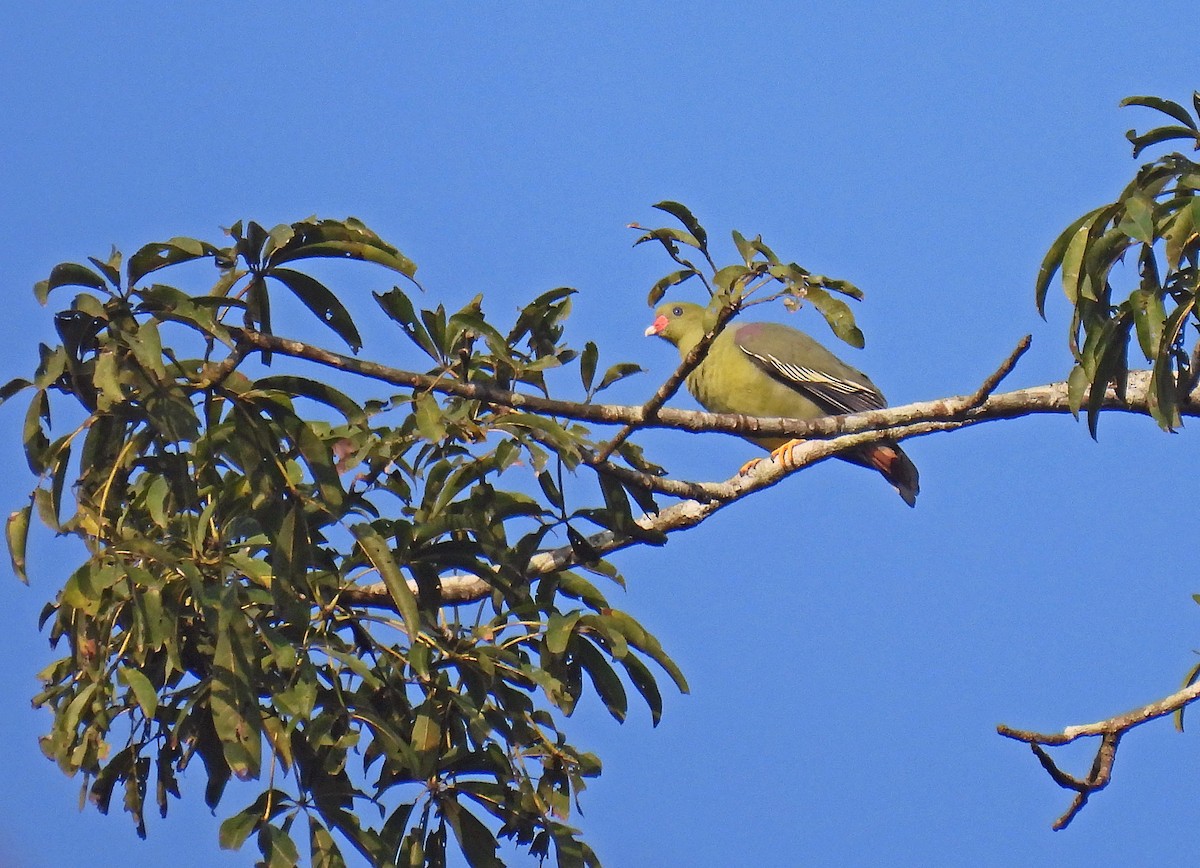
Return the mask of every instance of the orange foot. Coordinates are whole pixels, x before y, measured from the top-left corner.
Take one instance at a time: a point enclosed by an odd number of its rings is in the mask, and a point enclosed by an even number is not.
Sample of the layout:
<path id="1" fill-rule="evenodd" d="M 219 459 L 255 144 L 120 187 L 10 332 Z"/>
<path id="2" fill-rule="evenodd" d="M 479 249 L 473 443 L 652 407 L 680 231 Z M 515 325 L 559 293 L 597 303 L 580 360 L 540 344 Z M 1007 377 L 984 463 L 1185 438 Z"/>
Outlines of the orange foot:
<path id="1" fill-rule="evenodd" d="M 754 458 L 744 464 L 739 471 L 739 475 L 744 475 L 748 473 L 762 461 L 778 459 L 787 471 L 795 470 L 795 466 L 792 460 L 792 448 L 805 442 L 803 439 L 797 438 L 788 441 L 770 452 L 769 458 Z"/>

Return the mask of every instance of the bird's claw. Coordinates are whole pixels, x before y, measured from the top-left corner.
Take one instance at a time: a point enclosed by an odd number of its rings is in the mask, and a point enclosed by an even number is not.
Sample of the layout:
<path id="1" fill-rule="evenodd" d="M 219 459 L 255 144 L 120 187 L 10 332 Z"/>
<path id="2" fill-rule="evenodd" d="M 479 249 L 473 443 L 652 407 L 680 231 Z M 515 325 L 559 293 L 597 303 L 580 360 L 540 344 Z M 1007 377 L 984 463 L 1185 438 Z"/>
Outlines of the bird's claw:
<path id="1" fill-rule="evenodd" d="M 793 447 L 800 445 L 805 441 L 799 438 L 795 438 L 772 450 L 768 459 L 754 458 L 742 465 L 737 475 L 745 475 L 752 471 L 758 464 L 766 460 L 778 460 L 785 470 L 789 472 L 796 469 L 792 454 Z"/>

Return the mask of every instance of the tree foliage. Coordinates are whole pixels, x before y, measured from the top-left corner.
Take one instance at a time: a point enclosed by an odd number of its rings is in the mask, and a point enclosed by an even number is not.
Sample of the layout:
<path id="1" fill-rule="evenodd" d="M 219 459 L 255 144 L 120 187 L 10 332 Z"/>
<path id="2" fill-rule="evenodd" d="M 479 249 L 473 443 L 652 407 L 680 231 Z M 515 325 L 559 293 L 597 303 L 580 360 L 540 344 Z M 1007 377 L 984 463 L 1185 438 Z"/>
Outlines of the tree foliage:
<path id="1" fill-rule="evenodd" d="M 521 411 L 522 396 L 549 396 L 547 373 L 576 365 L 581 407 L 639 367 L 625 362 L 601 368 L 595 343 L 573 350 L 563 338 L 574 290 L 558 287 L 535 298 L 506 329 L 485 317 L 480 296 L 457 312 L 419 308 L 401 285 L 373 296 L 380 309 L 430 362 L 417 387 L 355 399 L 323 378 L 272 372 L 273 353 L 247 343 L 273 335 L 273 313 L 290 294 L 354 352 L 363 342 L 347 303 L 303 266 L 313 259 L 338 258 L 379 265 L 414 283 L 415 264 L 357 220 L 309 220 L 267 230 L 252 222 L 231 227 L 226 247 L 187 237 L 146 245 L 131 256 L 58 265 L 34 290 L 41 302 L 69 287 L 77 294 L 54 318 L 61 344 L 43 347 L 35 376 L 7 383 L 2 397 L 32 390 L 24 428 L 25 453 L 39 484 L 7 528 L 14 567 L 22 577 L 30 516 L 83 544 L 83 557 L 41 619 L 68 653 L 40 674 L 45 687 L 34 701 L 55 715 L 42 749 L 67 773 L 82 775 L 89 799 L 105 813 L 118 786 L 141 836 L 149 799 L 165 817 L 185 770 L 198 756 L 206 778 L 204 799 L 215 810 L 233 778 L 261 783 L 247 805 L 222 823 L 221 846 L 237 848 L 253 834 L 268 866 L 293 863 L 304 834 L 316 865 L 342 864 L 335 830 L 375 865 L 441 864 L 451 837 L 473 865 L 496 864 L 497 834 L 564 865 L 599 863 L 570 822 L 573 806 L 601 761 L 569 742 L 561 725 L 590 687 L 611 716 L 624 721 L 632 689 L 658 722 L 663 706 L 656 668 L 685 692 L 686 680 L 658 643 L 633 617 L 610 606 L 602 585 L 624 580 L 597 548 L 595 533 L 657 545 L 665 538 L 634 518 L 660 509 L 646 481 L 661 473 L 631 442 L 613 443 L 623 477 L 582 424 L 550 413 Z M 695 275 L 736 303 L 755 279 L 799 300 L 807 284 L 836 331 L 854 338 L 853 321 L 802 268 L 781 262 L 762 242 L 737 237 L 746 263 Z M 682 205 L 662 203 L 686 228 L 647 232 L 678 259 L 678 242 L 707 252 L 704 231 Z M 467 614 L 444 585 L 468 575 L 484 582 L 488 597 Z M 189 291 L 169 276 L 199 260 L 215 265 L 216 281 L 201 292 Z M 387 589 L 382 606 L 354 593 L 370 582 Z M 514 396 L 503 405 L 470 396 L 482 387 Z M 539 559 L 562 537 L 566 542 L 548 568 Z"/>
<path id="2" fill-rule="evenodd" d="M 198 757 L 208 806 L 227 806 L 219 844 L 235 849 L 255 835 L 264 866 L 294 865 L 305 846 L 314 865 L 340 866 L 346 842 L 375 865 L 442 865 L 452 844 L 475 866 L 495 865 L 499 837 L 564 866 L 599 864 L 571 821 L 586 782 L 600 772 L 600 759 L 569 742 L 563 722 L 589 692 L 620 722 L 635 692 L 657 724 L 662 712 L 661 676 L 686 692 L 684 676 L 646 628 L 607 602 L 605 586 L 624 582 L 608 555 L 620 545 L 664 543 L 663 499 L 731 500 L 752 489 L 673 481 L 628 438 L 642 425 L 665 422 L 659 411 L 726 321 L 751 303 L 812 304 L 842 341 L 863 345 L 847 299 L 862 298 L 858 288 L 782 260 L 758 237 L 731 234 L 738 261 L 718 265 L 704 228 L 684 205 L 657 205 L 680 225 L 644 230 L 636 243 L 658 242 L 675 264 L 648 293 L 651 306 L 687 280 L 703 284 L 711 300 L 711 331 L 695 352 L 642 409 L 598 405 L 597 395 L 640 368 L 624 361 L 602 366 L 595 342 L 575 350 L 565 338 L 573 289 L 555 288 L 528 302 L 509 325 L 485 314 L 481 295 L 456 312 L 415 303 L 415 264 L 357 220 L 305 220 L 267 230 L 253 222 L 234 224 L 222 245 L 185 237 L 146 245 L 132 255 L 57 265 L 34 291 L 43 304 L 72 288 L 74 298 L 54 316 L 59 345 L 42 345 L 35 375 L 5 384 L 0 399 L 31 391 L 23 429 L 25 455 L 37 481 L 28 504 L 9 517 L 7 535 L 14 571 L 23 578 L 31 518 L 76 543 L 79 561 L 41 617 L 62 657 L 45 669 L 36 703 L 53 714 L 42 748 L 107 813 L 116 790 L 143 837 L 151 804 L 164 816 Z M 1122 398 L 1132 339 L 1153 367 L 1149 411 L 1164 429 L 1177 426 L 1200 365 L 1186 350 L 1187 324 L 1196 325 L 1200 165 L 1173 153 L 1144 165 L 1118 199 L 1072 222 L 1048 252 L 1035 288 L 1039 311 L 1056 273 L 1072 305 L 1070 408 L 1086 410 L 1093 435 L 1100 409 Z M 275 335 L 277 310 L 308 311 L 354 354 L 365 344 L 353 311 L 365 302 L 330 288 L 313 264 L 331 258 L 378 266 L 404 279 L 373 301 L 429 364 L 424 372 L 399 371 Z M 927 427 L 849 427 L 851 436 L 901 437 L 967 425 L 1000 376 L 974 398 L 940 406 Z M 1136 151 L 1176 137 L 1200 141 L 1194 116 L 1175 102 L 1138 96 L 1126 102 L 1163 111 L 1177 123 L 1131 136 Z M 1118 301 L 1118 263 L 1131 250 L 1137 257 L 1137 285 Z M 605 442 L 584 422 L 629 423 Z M 693 415 L 714 430 L 760 423 Z M 228 813 L 227 790 L 246 806 Z M 210 286 L 197 266 L 216 270 Z"/>
<path id="3" fill-rule="evenodd" d="M 1188 352 L 1187 325 L 1197 323 L 1196 301 L 1200 247 L 1200 165 L 1176 151 L 1142 165 L 1118 198 L 1083 215 L 1066 228 L 1048 250 L 1037 279 L 1036 296 L 1039 311 L 1044 314 L 1047 293 L 1056 273 L 1073 311 L 1068 341 L 1075 363 L 1068 380 L 1074 412 L 1086 407 L 1089 428 L 1094 436 L 1107 385 L 1121 391 L 1127 375 L 1131 342 L 1152 366 L 1151 412 L 1158 424 L 1168 430 L 1180 426 L 1179 402 L 1190 393 L 1200 369 L 1200 356 Z M 1182 138 L 1200 149 L 1200 94 L 1193 94 L 1194 115 L 1177 102 L 1150 96 L 1129 97 L 1121 104 L 1148 107 L 1168 116 L 1174 123 L 1141 132 L 1128 131 L 1135 158 L 1150 146 Z M 1136 256 L 1136 280 L 1118 266 Z M 1113 284 L 1133 284 L 1127 295 Z"/>

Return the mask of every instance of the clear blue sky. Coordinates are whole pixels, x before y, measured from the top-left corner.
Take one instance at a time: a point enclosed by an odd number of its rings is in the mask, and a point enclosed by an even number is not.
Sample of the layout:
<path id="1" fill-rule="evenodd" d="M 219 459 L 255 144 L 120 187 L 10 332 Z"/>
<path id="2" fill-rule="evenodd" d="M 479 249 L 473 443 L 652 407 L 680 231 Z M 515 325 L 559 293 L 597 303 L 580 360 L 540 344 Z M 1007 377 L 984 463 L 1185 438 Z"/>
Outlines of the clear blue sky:
<path id="1" fill-rule="evenodd" d="M 1116 108 L 1121 97 L 1144 92 L 1185 100 L 1200 83 L 1183 37 L 1194 27 L 1195 3 L 1106 4 L 1021 2 L 1002 4 L 711 3 L 469 6 L 464 4 L 29 4 L 4 11 L 0 69 L 6 88 L 0 149 L 4 379 L 27 372 L 52 324 L 29 290 L 56 263 L 181 234 L 211 238 L 240 217 L 270 224 L 317 216 L 359 216 L 416 260 L 430 299 L 455 307 L 482 290 L 487 311 L 501 318 L 540 291 L 564 284 L 580 288 L 572 334 L 651 369 L 613 392 L 620 401 L 643 400 L 677 361 L 669 346 L 643 338 L 646 289 L 669 264 L 648 248 L 631 249 L 630 221 L 654 222 L 650 204 L 668 197 L 688 203 L 721 240 L 735 227 L 816 271 L 851 279 L 868 293 L 858 312 L 868 348 L 840 351 L 899 403 L 971 391 L 1027 331 L 1035 342 L 1009 386 L 1061 380 L 1069 367 L 1061 293 L 1043 323 L 1033 310 L 1032 281 L 1045 247 L 1072 218 L 1114 196 L 1135 168 L 1122 132 L 1151 121 L 1147 111 Z M 924 493 L 912 512 L 875 476 L 839 462 L 818 466 L 653 549 L 618 555 L 631 587 L 620 603 L 655 631 L 692 680 L 692 696 L 671 696 L 657 731 L 641 710 L 622 728 L 586 701 L 571 724 L 577 742 L 603 756 L 606 772 L 583 796 L 587 834 L 607 866 L 852 865 L 1128 865 L 1179 859 L 1179 843 L 1200 820 L 1198 741 L 1160 721 L 1125 738 L 1113 782 L 1064 833 L 1048 829 L 1068 800 L 1022 747 L 994 735 L 997 722 L 1050 729 L 1109 716 L 1175 689 L 1200 645 L 1191 509 L 1197 493 L 1195 431 L 1166 437 L 1146 419 L 1106 417 L 1098 445 L 1070 418 L 1012 421 L 911 442 Z M 36 672 L 52 658 L 36 614 L 65 578 L 69 557 L 44 537 L 32 549 L 31 588 L 10 580 L 0 612 L 5 787 L 0 788 L 0 866 L 249 865 L 256 853 L 220 854 L 198 774 L 184 778 L 185 800 L 141 842 L 115 800 L 111 817 L 76 809 L 78 786 L 41 757 L 36 742 L 50 716 L 29 710 Z M 644 441 L 684 477 L 723 480 L 755 452 L 747 443 L 719 435 L 654 434 Z M 19 447 L 22 407 L 0 407 L 1 502 L 15 509 L 31 484 Z M 418 364 L 393 329 L 370 327 L 365 357 Z M 231 785 L 221 817 L 249 802 L 254 792 Z M 362 316 L 373 316 L 366 287 L 345 298 Z M 808 310 L 787 321 L 829 336 Z"/>

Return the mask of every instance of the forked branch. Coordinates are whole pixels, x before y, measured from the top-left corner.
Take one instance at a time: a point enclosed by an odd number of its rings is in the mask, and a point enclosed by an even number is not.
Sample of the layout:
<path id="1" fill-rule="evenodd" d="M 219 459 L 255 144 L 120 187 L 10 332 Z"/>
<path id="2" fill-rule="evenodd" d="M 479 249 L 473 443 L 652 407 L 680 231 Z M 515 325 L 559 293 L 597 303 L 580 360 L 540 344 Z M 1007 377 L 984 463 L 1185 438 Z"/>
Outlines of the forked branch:
<path id="1" fill-rule="evenodd" d="M 1117 748 L 1122 736 L 1134 728 L 1151 720 L 1178 712 L 1200 697 L 1200 680 L 1168 696 L 1120 715 L 1093 723 L 1070 726 L 1058 733 L 1042 733 L 1017 729 L 1001 724 L 996 728 L 1000 735 L 1028 744 L 1043 767 L 1060 787 L 1076 791 L 1068 809 L 1051 825 L 1056 831 L 1066 828 L 1085 805 L 1092 794 L 1104 788 L 1110 782 Z M 1100 742 L 1089 773 L 1082 778 L 1071 775 L 1059 768 L 1045 748 L 1064 745 L 1084 737 L 1100 737 Z"/>

